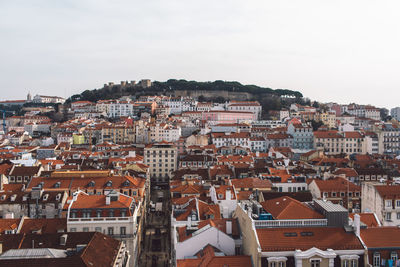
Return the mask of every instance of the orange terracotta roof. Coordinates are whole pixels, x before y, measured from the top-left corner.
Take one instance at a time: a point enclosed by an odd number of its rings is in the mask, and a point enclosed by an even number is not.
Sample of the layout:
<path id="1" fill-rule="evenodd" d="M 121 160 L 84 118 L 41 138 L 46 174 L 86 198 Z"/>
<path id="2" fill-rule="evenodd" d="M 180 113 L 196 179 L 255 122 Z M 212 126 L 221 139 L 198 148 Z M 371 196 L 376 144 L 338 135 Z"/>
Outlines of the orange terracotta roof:
<path id="1" fill-rule="evenodd" d="M 104 195 L 88 195 L 84 193 L 79 193 L 77 200 L 73 202 L 71 208 L 74 209 L 83 209 L 106 208 L 130 208 L 134 201 L 133 199 L 129 197 L 122 194 L 119 195 L 119 199 L 115 201 L 110 201 L 110 205 L 106 205 L 106 196 Z M 67 201 L 66 205 L 67 207 L 69 202 L 74 197 L 69 197 Z"/>
<path id="2" fill-rule="evenodd" d="M 316 211 L 297 200 L 287 196 L 283 196 L 278 198 L 268 200 L 260 203 L 265 211 L 269 212 L 274 218 L 278 220 L 291 219 L 322 219 L 325 217 Z"/>
<path id="3" fill-rule="evenodd" d="M 314 137 L 317 138 L 343 138 L 343 136 L 337 131 L 314 131 Z"/>
<path id="4" fill-rule="evenodd" d="M 20 231 L 22 233 L 27 233 L 25 234 L 31 233 L 34 231 L 40 231 L 41 234 L 50 233 L 56 233 L 62 231 L 64 231 L 63 232 L 67 230 L 67 219 L 65 218 L 39 219 L 35 219 L 25 218 Z"/>
<path id="5" fill-rule="evenodd" d="M 344 228 L 330 227 L 302 227 L 300 228 L 272 228 L 256 229 L 256 231 L 262 251 L 294 251 L 298 249 L 303 250 L 307 250 L 313 247 L 323 250 L 331 249 L 338 250 L 363 249 L 363 246 L 354 233 L 346 233 Z M 308 234 L 301 234 L 306 233 Z"/>
<path id="6" fill-rule="evenodd" d="M 396 227 L 372 227 L 360 230 L 360 235 L 362 239 L 368 248 L 386 248 L 393 247 L 400 248 L 400 228 Z"/>
<path id="7" fill-rule="evenodd" d="M 400 185 L 376 185 L 375 188 L 382 198 L 387 199 L 399 199 L 400 197 Z"/>
<path id="8" fill-rule="evenodd" d="M 259 178 L 245 178 L 241 179 L 232 179 L 231 182 L 233 186 L 237 189 L 242 188 L 270 188 L 272 187 L 272 183 L 268 180 L 263 180 Z"/>
<path id="9" fill-rule="evenodd" d="M 357 177 L 358 175 L 357 171 L 355 169 L 351 168 L 341 168 L 337 170 L 332 174 L 338 175 L 343 174 L 347 175 L 345 176 L 347 177 Z"/>
<path id="10" fill-rule="evenodd" d="M 7 230 L 15 230 L 17 229 L 19 224 L 21 220 L 22 219 L 0 219 L 0 234 L 2 234 Z"/>
<path id="11" fill-rule="evenodd" d="M 369 227 L 376 227 L 380 226 L 380 225 L 375 216 L 374 213 L 358 213 L 360 216 L 360 221 Z M 349 217 L 353 220 L 354 220 L 354 217 L 355 213 L 349 213 Z"/>
<path id="12" fill-rule="evenodd" d="M 316 179 L 312 180 L 316 183 L 321 192 L 335 192 L 346 191 L 348 190 L 353 192 L 357 191 L 361 191 L 361 187 L 356 185 L 353 183 L 344 178 L 340 177 L 336 177 L 336 178 L 325 180 Z"/>

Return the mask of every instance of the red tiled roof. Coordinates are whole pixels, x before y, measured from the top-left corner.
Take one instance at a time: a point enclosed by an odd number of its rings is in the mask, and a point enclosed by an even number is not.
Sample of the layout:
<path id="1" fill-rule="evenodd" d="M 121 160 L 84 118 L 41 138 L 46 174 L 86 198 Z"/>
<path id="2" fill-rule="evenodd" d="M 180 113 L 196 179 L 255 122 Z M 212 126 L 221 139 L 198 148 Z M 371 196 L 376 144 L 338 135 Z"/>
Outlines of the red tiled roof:
<path id="1" fill-rule="evenodd" d="M 393 247 L 400 248 L 400 228 L 396 227 L 372 227 L 360 230 L 360 235 L 362 239 L 368 248 L 386 248 Z"/>
<path id="2" fill-rule="evenodd" d="M 0 219 L 0 234 L 2 234 L 7 230 L 15 230 L 17 229 L 19 224 L 21 220 L 22 219 Z"/>
<path id="3" fill-rule="evenodd" d="M 262 251 L 294 251 L 298 249 L 303 250 L 307 250 L 313 247 L 323 250 L 331 249 L 336 250 L 363 249 L 363 246 L 354 233 L 346 233 L 344 228 L 330 227 L 304 227 L 302 228 L 270 228 L 258 229 L 256 230 Z M 309 234 L 301 234 L 305 232 Z"/>
<path id="4" fill-rule="evenodd" d="M 268 200 L 261 203 L 262 207 L 274 217 L 274 219 L 282 220 L 283 219 L 323 219 L 324 217 L 323 215 L 317 212 L 299 201 L 287 196 L 283 196 L 278 198 Z"/>
<path id="5" fill-rule="evenodd" d="M 119 195 L 119 199 L 115 201 L 110 201 L 110 205 L 106 205 L 106 196 L 104 195 L 88 195 L 84 193 L 79 193 L 77 200 L 73 202 L 71 208 L 74 209 L 83 209 L 106 208 L 130 208 L 133 203 L 134 203 L 134 199 L 130 197 L 126 196 L 122 194 Z M 73 197 L 69 197 L 66 204 L 66 207 L 68 207 L 69 200 L 72 200 Z"/>
<path id="6" fill-rule="evenodd" d="M 360 217 L 360 221 L 369 227 L 376 227 L 380 226 L 379 223 L 376 218 L 374 214 L 375 213 L 359 213 Z M 353 220 L 354 220 L 354 217 L 355 213 L 349 213 L 349 217 Z"/>
<path id="7" fill-rule="evenodd" d="M 232 179 L 231 182 L 233 186 L 237 189 L 242 188 L 271 188 L 272 186 L 271 182 L 268 180 L 263 180 L 259 178 L 245 178 L 241 179 Z"/>
<path id="8" fill-rule="evenodd" d="M 376 185 L 375 188 L 382 198 L 387 199 L 396 199 L 400 198 L 400 185 Z"/>
<path id="9" fill-rule="evenodd" d="M 325 180 L 316 179 L 312 180 L 316 183 L 321 192 L 335 192 L 346 191 L 348 190 L 353 192 L 356 191 L 361 191 L 361 187 L 356 185 L 348 180 L 341 177 L 336 177 L 336 178 Z"/>
<path id="10" fill-rule="evenodd" d="M 314 137 L 317 138 L 343 138 L 343 136 L 337 131 L 314 131 Z"/>

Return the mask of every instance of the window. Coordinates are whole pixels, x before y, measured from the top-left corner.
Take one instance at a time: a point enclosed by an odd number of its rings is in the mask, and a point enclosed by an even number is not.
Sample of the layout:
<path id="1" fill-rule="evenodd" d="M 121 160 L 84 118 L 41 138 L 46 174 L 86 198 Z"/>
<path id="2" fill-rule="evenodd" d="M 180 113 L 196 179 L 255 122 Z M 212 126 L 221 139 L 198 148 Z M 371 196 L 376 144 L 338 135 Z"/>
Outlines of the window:
<path id="1" fill-rule="evenodd" d="M 89 232 L 89 228 L 87 227 L 83 227 L 83 232 Z"/>
<path id="2" fill-rule="evenodd" d="M 102 228 L 100 227 L 95 227 L 95 231 L 98 232 L 102 232 Z"/>
<path id="3" fill-rule="evenodd" d="M 342 267 L 357 267 L 358 261 L 359 260 L 354 259 L 350 259 L 348 260 L 342 260 Z"/>
<path id="4" fill-rule="evenodd" d="M 122 235 L 126 235 L 126 227 L 120 227 L 120 234 Z"/>
<path id="5" fill-rule="evenodd" d="M 317 260 L 310 260 L 311 266 L 312 267 L 320 267 L 320 260 L 319 259 Z"/>
<path id="6" fill-rule="evenodd" d="M 398 212 L 397 215 L 397 219 L 400 220 L 400 212 Z"/>
<path id="7" fill-rule="evenodd" d="M 396 206 L 399 207 L 400 207 L 400 200 L 396 200 Z"/>
<path id="8" fill-rule="evenodd" d="M 391 221 L 391 213 L 389 212 L 387 213 L 386 214 L 385 218 L 386 220 L 387 221 Z"/>
<path id="9" fill-rule="evenodd" d="M 397 252 L 393 251 L 393 253 L 392 251 L 390 255 L 391 261 L 392 259 L 394 263 L 395 262 L 398 260 L 398 256 Z"/>
<path id="10" fill-rule="evenodd" d="M 108 235 L 113 235 L 114 233 L 113 229 L 114 231 L 113 227 L 108 227 L 107 230 Z"/>
<path id="11" fill-rule="evenodd" d="M 381 265 L 380 254 L 381 253 L 375 252 L 373 256 L 373 266 L 375 267 L 379 267 Z"/>
<path id="12" fill-rule="evenodd" d="M 390 200 L 386 200 L 386 207 L 392 207 L 392 201 Z"/>
<path id="13" fill-rule="evenodd" d="M 70 228 L 70 232 L 76 232 L 76 228 Z"/>

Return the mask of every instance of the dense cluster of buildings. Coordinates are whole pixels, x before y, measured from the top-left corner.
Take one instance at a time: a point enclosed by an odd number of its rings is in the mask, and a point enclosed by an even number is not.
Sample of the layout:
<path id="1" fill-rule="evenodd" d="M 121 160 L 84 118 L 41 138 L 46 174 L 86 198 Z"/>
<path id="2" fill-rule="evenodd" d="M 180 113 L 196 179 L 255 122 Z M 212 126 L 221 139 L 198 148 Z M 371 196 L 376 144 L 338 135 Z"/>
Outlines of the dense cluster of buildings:
<path id="1" fill-rule="evenodd" d="M 147 213 L 153 204 L 149 195 L 156 186 L 169 187 L 170 212 L 170 266 L 294 266 L 298 267 L 341 266 L 400 266 L 400 125 L 398 120 L 382 121 L 379 109 L 371 106 L 327 104 L 318 108 L 294 104 L 287 109 L 271 112 L 267 121 L 258 101 L 232 101 L 224 103 L 200 102 L 190 97 L 142 96 L 138 99 L 124 98 L 97 102 L 77 101 L 65 108 L 69 119 L 59 124 L 39 112 L 28 112 L 23 116 L 11 116 L 6 119 L 6 131 L 1 134 L 0 145 L 0 266 L 24 266 L 29 262 L 39 265 L 100 266 L 139 266 Z M 41 103 L 52 101 L 42 96 Z M 144 80 L 142 87 L 149 86 Z"/>

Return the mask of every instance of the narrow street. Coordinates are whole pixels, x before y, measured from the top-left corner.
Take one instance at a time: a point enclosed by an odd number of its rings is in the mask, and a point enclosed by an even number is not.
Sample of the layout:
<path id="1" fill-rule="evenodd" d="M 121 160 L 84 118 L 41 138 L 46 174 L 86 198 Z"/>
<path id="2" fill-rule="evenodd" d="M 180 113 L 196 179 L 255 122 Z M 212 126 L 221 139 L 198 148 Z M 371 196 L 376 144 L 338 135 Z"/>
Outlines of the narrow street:
<path id="1" fill-rule="evenodd" d="M 139 258 L 138 266 L 142 267 L 163 267 L 170 266 L 169 262 L 170 260 L 170 215 L 169 192 L 168 186 L 159 186 L 153 185 L 151 191 L 151 201 L 153 205 L 148 204 L 148 209 L 145 213 L 145 224 L 143 233 L 143 237 L 141 245 L 141 254 Z M 162 203 L 162 208 L 160 204 L 160 203 Z"/>

